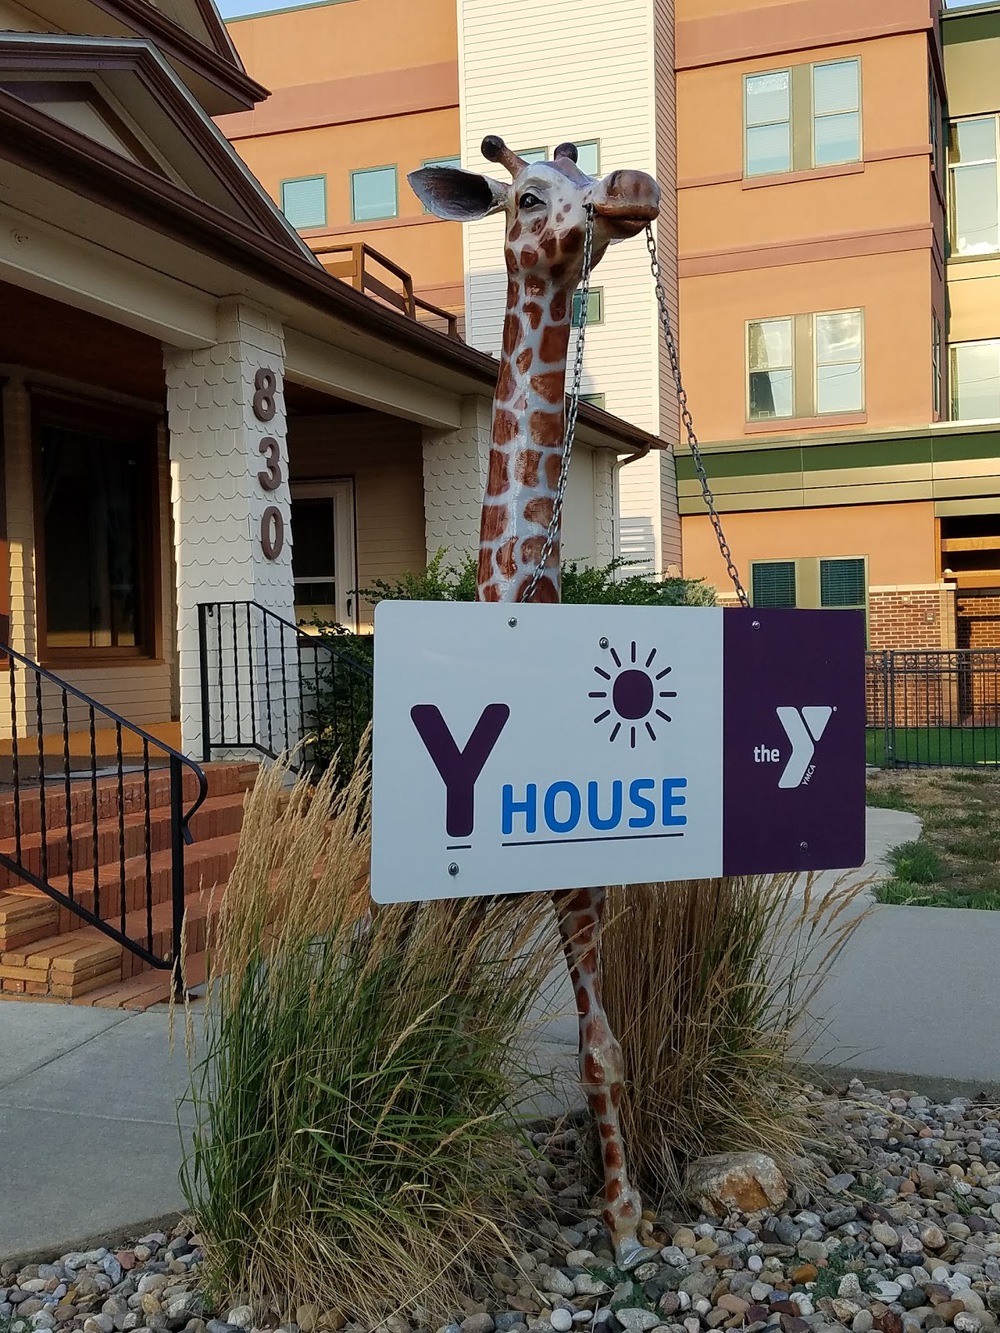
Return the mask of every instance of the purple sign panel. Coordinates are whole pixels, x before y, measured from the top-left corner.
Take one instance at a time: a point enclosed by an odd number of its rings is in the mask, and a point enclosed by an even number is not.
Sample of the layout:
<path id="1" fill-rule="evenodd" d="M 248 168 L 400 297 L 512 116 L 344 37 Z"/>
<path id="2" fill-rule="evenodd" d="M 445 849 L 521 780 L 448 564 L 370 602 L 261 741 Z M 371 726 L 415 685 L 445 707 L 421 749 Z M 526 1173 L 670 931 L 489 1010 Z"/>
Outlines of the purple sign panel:
<path id="1" fill-rule="evenodd" d="M 723 873 L 727 875 L 853 867 L 863 863 L 865 854 L 865 632 L 861 611 L 727 609 L 723 616 Z"/>

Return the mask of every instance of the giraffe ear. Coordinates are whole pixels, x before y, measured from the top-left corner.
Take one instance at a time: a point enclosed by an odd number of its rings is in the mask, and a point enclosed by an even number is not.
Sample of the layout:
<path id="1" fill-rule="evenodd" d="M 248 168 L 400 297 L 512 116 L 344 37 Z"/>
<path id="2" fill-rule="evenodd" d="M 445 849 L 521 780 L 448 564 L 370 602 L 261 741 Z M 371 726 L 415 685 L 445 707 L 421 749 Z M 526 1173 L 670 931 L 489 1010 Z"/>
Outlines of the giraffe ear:
<path id="1" fill-rule="evenodd" d="M 505 207 L 511 194 L 511 186 L 483 175 L 449 167 L 425 167 L 408 174 L 408 180 L 418 198 L 429 211 L 441 218 L 464 221 L 476 220 Z"/>

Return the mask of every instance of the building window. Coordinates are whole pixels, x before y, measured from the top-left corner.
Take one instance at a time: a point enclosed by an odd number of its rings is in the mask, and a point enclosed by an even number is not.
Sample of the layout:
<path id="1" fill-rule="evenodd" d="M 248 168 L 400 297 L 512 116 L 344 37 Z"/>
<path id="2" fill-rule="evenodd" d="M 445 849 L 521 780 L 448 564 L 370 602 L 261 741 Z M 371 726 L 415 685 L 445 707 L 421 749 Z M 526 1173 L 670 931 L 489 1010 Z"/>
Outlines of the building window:
<path id="1" fill-rule="evenodd" d="M 592 288 L 588 293 L 587 316 L 587 325 L 603 323 L 603 290 L 599 288 Z M 582 293 L 578 290 L 573 296 L 571 324 L 575 328 L 579 328 L 581 324 L 582 308 Z"/>
<path id="2" fill-rule="evenodd" d="M 950 240 L 952 253 L 959 255 L 991 254 L 1000 250 L 1000 176 L 998 172 L 998 132 L 1000 117 L 988 116 L 952 123 L 950 130 L 949 156 L 950 194 Z"/>
<path id="3" fill-rule="evenodd" d="M 933 313 L 932 318 L 932 406 L 934 415 L 940 418 L 943 398 L 943 368 L 942 345 L 942 330 L 937 315 Z"/>
<path id="4" fill-rule="evenodd" d="M 751 567 L 751 591 L 752 603 L 755 607 L 768 608 L 792 608 L 796 606 L 796 567 L 794 561 L 774 561 L 772 562 L 752 562 Z"/>
<path id="5" fill-rule="evenodd" d="M 596 177 L 600 175 L 600 146 L 599 141 L 587 141 L 576 144 L 578 153 L 577 166 L 588 176 Z"/>
<path id="6" fill-rule="evenodd" d="M 325 226 L 327 221 L 326 204 L 326 175 L 320 175 L 283 181 L 281 185 L 281 205 L 282 211 L 292 226 L 298 229 Z"/>
<path id="7" fill-rule="evenodd" d="M 810 418 L 818 416 L 861 412 L 864 404 L 863 339 L 863 311 L 853 310 L 801 315 L 749 322 L 747 328 L 747 419 L 752 422 L 773 419 Z"/>
<path id="8" fill-rule="evenodd" d="M 867 610 L 867 562 L 865 557 L 829 558 L 812 558 L 788 560 L 751 562 L 751 598 L 753 606 L 762 608 L 839 609 Z"/>
<path id="9" fill-rule="evenodd" d="M 956 344 L 951 347 L 950 381 L 951 387 L 951 417 L 956 420 L 995 420 L 1000 418 L 1000 339 Z"/>
<path id="10" fill-rule="evenodd" d="M 516 154 L 528 165 L 548 161 L 548 152 L 546 147 L 540 147 L 520 151 Z"/>
<path id="11" fill-rule="evenodd" d="M 794 171 L 855 161 L 861 159 L 861 120 L 860 61 L 855 58 L 752 74 L 744 77 L 745 173 L 748 177 Z"/>
<path id="12" fill-rule="evenodd" d="M 40 452 L 39 483 L 44 639 L 46 651 L 103 651 L 119 655 L 151 654 L 154 650 L 153 606 L 156 500 L 153 479 L 155 471 L 155 429 L 148 420 L 61 406 L 39 407 L 37 431 Z"/>
<path id="13" fill-rule="evenodd" d="M 606 403 L 606 395 L 603 393 L 589 393 L 587 394 L 580 394 L 580 401 L 587 404 L 601 409 L 605 409 Z"/>
<path id="14" fill-rule="evenodd" d="M 395 165 L 354 171 L 351 175 L 352 221 L 360 222 L 392 218 L 398 215 L 397 174 Z"/>

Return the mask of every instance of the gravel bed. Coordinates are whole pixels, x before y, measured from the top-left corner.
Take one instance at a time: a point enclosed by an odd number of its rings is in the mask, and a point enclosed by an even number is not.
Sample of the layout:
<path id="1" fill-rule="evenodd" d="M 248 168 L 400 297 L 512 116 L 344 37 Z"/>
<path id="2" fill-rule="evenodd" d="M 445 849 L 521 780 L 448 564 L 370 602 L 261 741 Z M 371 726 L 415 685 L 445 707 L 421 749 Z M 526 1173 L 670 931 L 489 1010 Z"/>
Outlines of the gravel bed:
<path id="1" fill-rule="evenodd" d="M 847 1327 L 854 1333 L 914 1333 L 950 1328 L 959 1333 L 992 1333 L 1000 1318 L 1000 1121 L 997 1107 L 958 1098 L 944 1105 L 905 1091 L 882 1092 L 853 1082 L 841 1097 L 808 1089 L 802 1094 L 815 1128 L 815 1142 L 779 1211 L 711 1218 L 699 1214 L 647 1217 L 642 1238 L 647 1244 L 625 1272 L 615 1268 L 602 1222 L 581 1176 L 579 1135 L 574 1128 L 534 1135 L 541 1158 L 533 1196 L 512 1232 L 511 1252 L 450 1323 L 426 1333 L 567 1333 L 594 1328 L 595 1333 L 702 1333 L 707 1329 L 747 1329 L 757 1333 L 830 1333 Z M 150 1234 L 113 1252 L 105 1249 L 63 1255 L 46 1265 L 0 1265 L 0 1333 L 56 1329 L 73 1333 L 245 1333 L 276 1325 L 248 1306 L 212 1312 L 199 1289 L 200 1238 L 181 1226 L 172 1235 Z M 346 1312 L 301 1305 L 281 1333 L 310 1333 L 327 1329 L 363 1333 Z M 384 1333 L 408 1333 L 424 1324 L 418 1312 L 402 1310 L 385 1321 Z"/>

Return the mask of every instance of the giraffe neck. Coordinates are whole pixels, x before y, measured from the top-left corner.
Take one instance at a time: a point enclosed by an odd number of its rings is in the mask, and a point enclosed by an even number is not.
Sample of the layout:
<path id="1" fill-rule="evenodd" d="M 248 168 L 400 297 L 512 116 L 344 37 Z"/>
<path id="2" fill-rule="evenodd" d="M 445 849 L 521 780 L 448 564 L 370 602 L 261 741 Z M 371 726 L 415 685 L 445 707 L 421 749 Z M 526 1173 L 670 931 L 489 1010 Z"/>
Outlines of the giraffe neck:
<path id="1" fill-rule="evenodd" d="M 562 461 L 565 426 L 564 394 L 571 311 L 570 294 L 564 290 L 551 291 L 542 281 L 529 275 L 523 282 L 509 282 L 500 371 L 494 401 L 491 451 L 481 525 L 476 598 L 482 601 L 520 601 L 538 565 L 553 512 Z M 560 553 L 557 533 L 531 600 L 556 603 L 560 595 Z"/>

